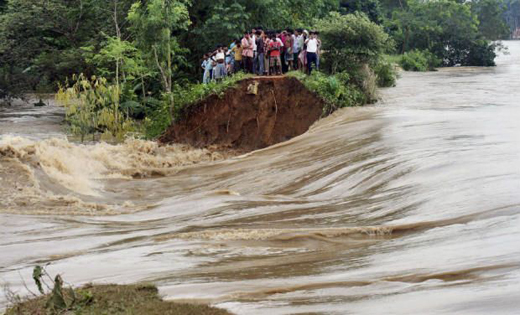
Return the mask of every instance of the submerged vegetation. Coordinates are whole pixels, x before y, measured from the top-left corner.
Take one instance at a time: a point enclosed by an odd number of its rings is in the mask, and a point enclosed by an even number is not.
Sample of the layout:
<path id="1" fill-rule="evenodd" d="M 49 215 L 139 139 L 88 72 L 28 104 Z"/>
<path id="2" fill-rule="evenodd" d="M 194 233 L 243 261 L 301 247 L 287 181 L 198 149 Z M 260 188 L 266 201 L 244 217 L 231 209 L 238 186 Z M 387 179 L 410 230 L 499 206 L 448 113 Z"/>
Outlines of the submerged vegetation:
<path id="1" fill-rule="evenodd" d="M 441 60 L 431 52 L 427 50 L 413 50 L 403 54 L 399 60 L 399 65 L 406 71 L 430 71 L 434 70 L 441 65 Z"/>
<path id="2" fill-rule="evenodd" d="M 319 30 L 322 43 L 321 72 L 308 77 L 300 73 L 292 74 L 326 100 L 325 115 L 340 107 L 359 105 L 375 101 L 375 86 L 393 87 L 396 77 L 395 65 L 384 56 L 398 53 L 398 63 L 404 70 L 425 71 L 440 66 L 468 65 L 479 66 L 493 66 L 496 55 L 497 39 L 507 38 L 520 5 L 512 0 L 481 0 L 469 1 L 445 0 L 431 1 L 409 0 L 295 0 L 281 1 L 259 0 L 220 0 L 214 1 L 188 0 L 70 0 L 0 0 L 0 97 L 4 98 L 28 91 L 58 91 L 58 98 L 66 108 L 70 131 L 83 139 L 95 133 L 102 138 L 120 140 L 130 134 L 154 139 L 163 132 L 186 106 L 212 94 L 219 94 L 246 76 L 240 73 L 219 83 L 199 84 L 202 77 L 200 63 L 202 55 L 215 45 L 230 42 L 255 25 L 276 30 L 288 26 Z"/>
<path id="3" fill-rule="evenodd" d="M 12 305 L 6 311 L 5 315 L 22 315 L 45 314 L 53 315 L 64 314 L 141 314 L 157 315 L 170 314 L 192 314 L 225 315 L 230 313 L 224 310 L 206 306 L 175 303 L 163 301 L 159 296 L 156 286 L 143 284 L 131 285 L 88 285 L 75 289 L 65 286 L 64 282 L 60 275 L 56 275 L 53 280 L 43 267 L 37 266 L 33 272 L 33 279 L 40 295 L 33 293 L 33 297 L 25 300 L 11 292 L 6 293 Z M 45 282 L 44 278 L 52 279 L 52 287 Z"/>
<path id="4" fill-rule="evenodd" d="M 81 142 L 88 135 L 92 135 L 98 132 L 102 133 L 104 137 L 110 139 L 123 140 L 128 133 L 137 131 L 136 123 L 130 118 L 130 110 L 128 106 L 124 108 L 121 103 L 121 91 L 119 85 L 108 84 L 107 79 L 93 77 L 89 79 L 82 75 L 77 76 L 73 76 L 74 83 L 70 86 L 60 87 L 57 93 L 56 98 L 65 106 L 66 112 L 66 118 L 69 123 L 71 133 L 81 136 Z"/>

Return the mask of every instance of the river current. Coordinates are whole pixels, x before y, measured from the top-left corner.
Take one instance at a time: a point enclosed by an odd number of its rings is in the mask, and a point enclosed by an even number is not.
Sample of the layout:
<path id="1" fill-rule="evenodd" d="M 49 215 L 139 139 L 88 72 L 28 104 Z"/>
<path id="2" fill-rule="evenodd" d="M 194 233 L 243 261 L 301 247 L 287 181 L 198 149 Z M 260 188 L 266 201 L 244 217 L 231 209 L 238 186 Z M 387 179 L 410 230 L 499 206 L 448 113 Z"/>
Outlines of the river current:
<path id="1" fill-rule="evenodd" d="M 50 274 L 60 273 L 68 283 L 132 283 L 141 281 L 155 283 L 165 299 L 194 303 L 208 303 L 238 314 L 516 314 L 520 311 L 520 90 L 520 42 L 506 42 L 511 54 L 499 56 L 497 68 L 454 68 L 426 73 L 402 73 L 396 87 L 381 91 L 381 101 L 374 106 L 344 109 L 315 124 L 308 133 L 279 145 L 233 158 L 206 150 L 195 150 L 180 146 L 160 147 L 152 142 L 133 140 L 120 145 L 100 144 L 79 144 L 68 140 L 60 130 L 63 118 L 59 107 L 35 108 L 31 105 L 0 107 L 0 283 L 21 294 L 27 294 L 24 283 L 32 289 L 31 272 L 35 264 L 46 264 Z M 0 292 L 0 308 L 7 304 L 7 297 Z"/>

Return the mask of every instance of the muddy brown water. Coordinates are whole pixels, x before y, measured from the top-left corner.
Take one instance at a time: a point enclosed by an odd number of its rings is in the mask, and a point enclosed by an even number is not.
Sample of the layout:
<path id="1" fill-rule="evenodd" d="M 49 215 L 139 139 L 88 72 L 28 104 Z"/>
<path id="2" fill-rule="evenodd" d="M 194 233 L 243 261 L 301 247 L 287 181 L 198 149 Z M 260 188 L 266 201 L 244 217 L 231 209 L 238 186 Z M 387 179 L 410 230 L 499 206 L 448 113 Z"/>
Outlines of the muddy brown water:
<path id="1" fill-rule="evenodd" d="M 500 57 L 496 68 L 454 68 L 428 73 L 404 73 L 395 88 L 382 91 L 383 101 L 375 106 L 343 110 L 316 124 L 309 132 L 290 141 L 229 160 L 213 152 L 176 147 L 159 148 L 152 142 L 132 141 L 116 146 L 106 144 L 78 145 L 54 134 L 61 119 L 54 119 L 55 111 L 23 109 L 22 119 L 17 108 L 0 110 L 0 193 L 0 282 L 25 295 L 24 280 L 32 290 L 31 271 L 35 264 L 48 264 L 50 274 L 61 273 L 68 283 L 131 283 L 139 281 L 155 282 L 166 299 L 212 304 L 239 314 L 518 314 L 520 305 L 520 42 L 507 42 L 511 55 Z M 16 121 L 30 121 L 32 114 L 36 125 L 18 128 Z M 0 294 L 2 306 L 7 299 Z"/>

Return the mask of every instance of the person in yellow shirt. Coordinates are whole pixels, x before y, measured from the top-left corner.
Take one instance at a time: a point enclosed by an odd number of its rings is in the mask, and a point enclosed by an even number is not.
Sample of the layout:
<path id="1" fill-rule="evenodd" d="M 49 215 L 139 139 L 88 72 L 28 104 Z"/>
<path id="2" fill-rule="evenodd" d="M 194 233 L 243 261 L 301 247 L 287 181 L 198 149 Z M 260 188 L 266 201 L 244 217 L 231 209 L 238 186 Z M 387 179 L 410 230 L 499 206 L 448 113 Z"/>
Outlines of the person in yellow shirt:
<path id="1" fill-rule="evenodd" d="M 239 39 L 236 43 L 236 45 L 232 48 L 232 52 L 234 55 L 235 64 L 233 70 L 235 73 L 241 70 L 242 70 L 243 59 L 242 55 L 243 51 L 240 40 Z"/>

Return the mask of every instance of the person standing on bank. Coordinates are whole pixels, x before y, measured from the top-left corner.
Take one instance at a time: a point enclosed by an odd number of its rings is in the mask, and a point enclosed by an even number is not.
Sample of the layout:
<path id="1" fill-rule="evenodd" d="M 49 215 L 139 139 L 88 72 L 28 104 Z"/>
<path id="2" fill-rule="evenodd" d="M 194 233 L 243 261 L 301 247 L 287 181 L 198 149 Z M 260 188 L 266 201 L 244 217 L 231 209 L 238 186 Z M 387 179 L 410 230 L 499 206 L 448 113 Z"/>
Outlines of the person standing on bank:
<path id="1" fill-rule="evenodd" d="M 211 80 L 212 61 L 209 54 L 205 54 L 204 56 L 204 60 L 202 64 L 202 68 L 204 71 L 203 80 L 203 84 L 209 84 Z"/>
<path id="2" fill-rule="evenodd" d="M 242 48 L 243 64 L 245 72 L 249 73 L 253 73 L 253 64 L 252 66 L 254 54 L 253 51 L 254 46 L 252 45 L 254 44 L 249 32 L 246 32 L 243 39 L 242 40 L 241 44 Z"/>
<path id="3" fill-rule="evenodd" d="M 264 43 L 263 33 L 261 30 L 257 30 L 256 37 L 257 57 L 257 70 L 257 75 L 261 76 L 264 75 L 264 65 L 265 67 L 264 60 L 264 56 L 265 52 Z"/>
<path id="4" fill-rule="evenodd" d="M 282 67 L 280 55 L 281 47 L 281 41 L 279 41 L 275 33 L 274 32 L 271 36 L 271 40 L 269 44 L 270 56 L 270 75 L 274 75 L 279 74 L 277 75 L 282 75 Z"/>
<path id="5" fill-rule="evenodd" d="M 286 51 L 285 56 L 286 67 L 288 71 L 294 70 L 293 62 L 294 58 L 293 51 L 294 41 L 293 43 L 294 38 L 293 31 L 292 29 L 288 29 L 286 30 L 287 34 L 285 42 Z"/>
<path id="6" fill-rule="evenodd" d="M 234 54 L 234 71 L 235 73 L 242 70 L 243 68 L 242 59 L 243 61 L 243 50 L 241 46 L 241 41 L 242 40 L 238 39 L 235 41 L 235 45 L 232 49 L 232 53 Z"/>
<path id="7" fill-rule="evenodd" d="M 215 58 L 217 63 L 216 67 L 214 71 L 214 77 L 215 81 L 221 81 L 227 74 L 227 68 L 225 62 L 226 54 L 224 49 L 222 45 L 219 45 L 218 49 L 216 53 Z"/>
<path id="8" fill-rule="evenodd" d="M 313 66 L 312 68 L 313 63 L 315 68 L 317 67 L 317 62 L 318 44 L 318 40 L 317 40 L 315 32 L 310 32 L 310 37 L 306 40 L 307 52 L 307 60 L 308 74 L 310 75 L 312 72 Z"/>
<path id="9" fill-rule="evenodd" d="M 295 30 L 292 36 L 293 50 L 292 48 L 293 54 L 293 65 L 294 65 L 293 69 L 296 70 L 298 69 L 298 58 L 300 51 L 298 41 L 299 31 L 297 30 Z"/>
<path id="10" fill-rule="evenodd" d="M 256 34 L 257 28 L 253 28 L 251 33 L 251 37 L 253 42 L 253 50 L 252 69 L 252 73 L 254 74 L 257 72 L 258 64 L 257 43 L 256 45 L 257 36 Z"/>
<path id="11" fill-rule="evenodd" d="M 319 37 L 319 32 L 317 31 L 315 31 L 315 36 L 317 40 L 318 46 L 317 56 L 316 69 L 318 72 L 320 69 L 320 65 L 321 51 L 322 43 L 320 38 Z"/>

